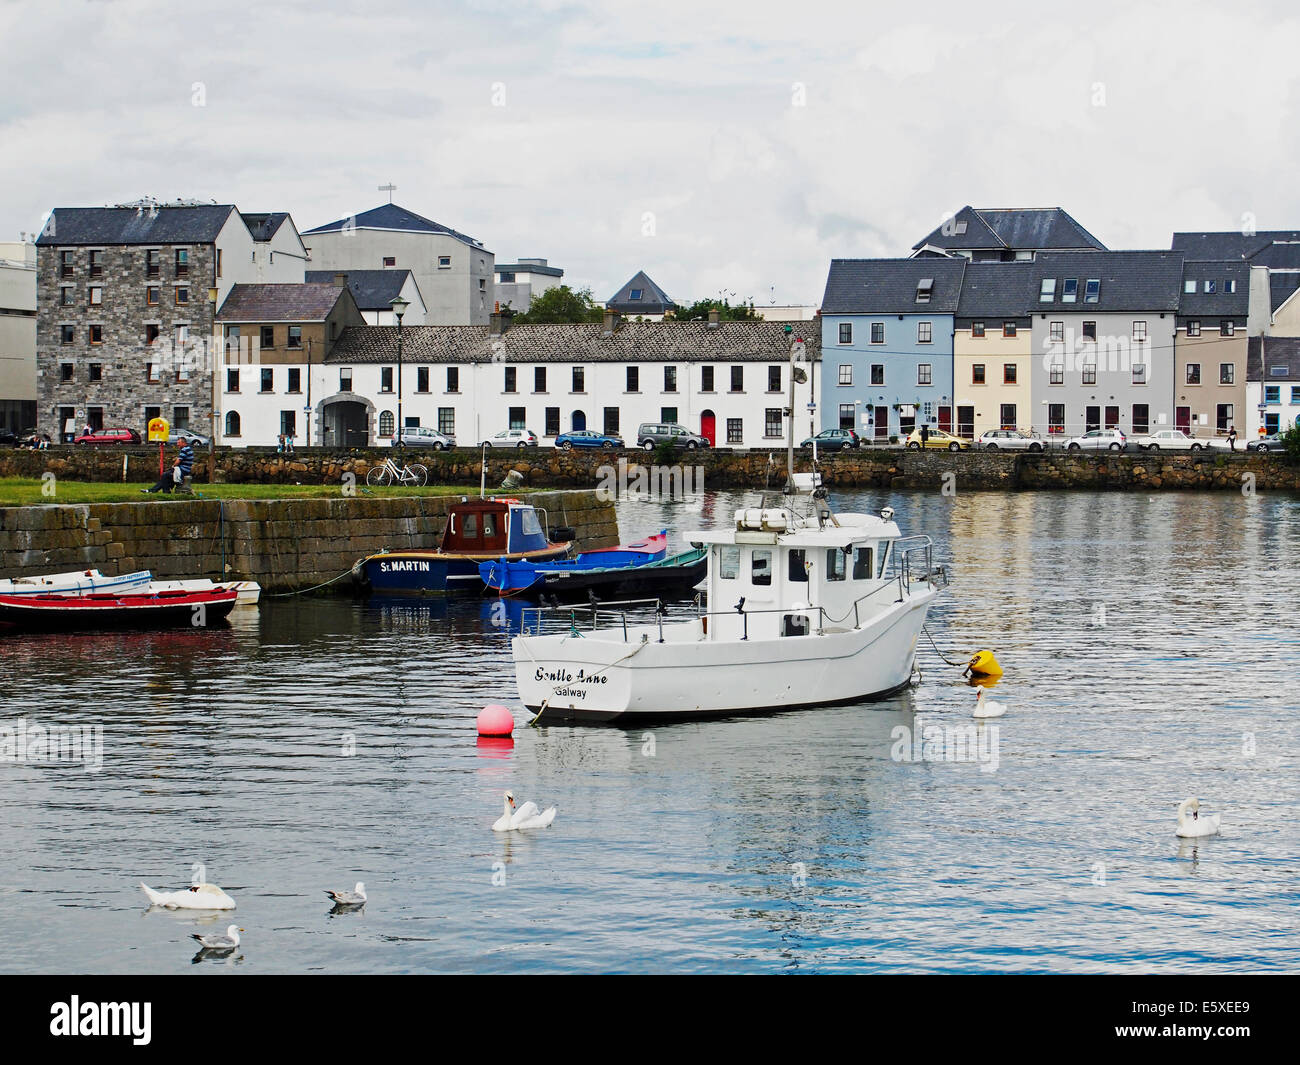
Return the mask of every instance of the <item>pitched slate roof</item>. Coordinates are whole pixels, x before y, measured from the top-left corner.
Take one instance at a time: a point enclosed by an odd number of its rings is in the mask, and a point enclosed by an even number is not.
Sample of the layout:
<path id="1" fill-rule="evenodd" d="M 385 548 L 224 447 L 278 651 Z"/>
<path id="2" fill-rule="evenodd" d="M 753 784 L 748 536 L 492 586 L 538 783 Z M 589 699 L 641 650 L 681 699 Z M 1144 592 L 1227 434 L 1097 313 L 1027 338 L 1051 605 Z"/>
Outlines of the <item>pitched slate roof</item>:
<path id="1" fill-rule="evenodd" d="M 1181 253 L 1170 251 L 1095 251 L 1091 252 L 1043 252 L 1034 261 L 1033 307 L 1035 311 L 1062 313 L 1152 311 L 1178 311 L 1185 262 Z M 1062 301 L 1064 279 L 1078 279 L 1077 298 L 1073 304 Z M 1049 302 L 1041 302 L 1038 295 L 1044 278 L 1056 278 L 1054 298 Z M 1086 302 L 1086 281 L 1090 279 L 1100 280 L 1099 299 L 1094 303 Z"/>
<path id="2" fill-rule="evenodd" d="M 322 321 L 331 313 L 344 291 L 331 284 L 309 283 L 282 283 L 278 284 L 235 284 L 217 314 L 217 320 L 229 322 L 311 322 Z"/>
<path id="3" fill-rule="evenodd" d="M 928 244 L 935 247 L 966 250 L 1000 248 L 1008 250 L 1087 249 L 1106 250 L 1104 245 L 1061 208 L 1037 209 L 975 209 L 967 205 L 949 221 L 912 246 L 915 251 Z M 962 228 L 961 223 L 965 223 L 964 232 L 955 232 Z"/>
<path id="4" fill-rule="evenodd" d="M 1206 260 L 1250 259 L 1276 241 L 1300 241 L 1300 231 L 1261 231 L 1247 235 L 1237 231 L 1222 232 L 1192 231 L 1173 234 L 1171 249 L 1183 252 L 1187 259 Z"/>
<path id="5" fill-rule="evenodd" d="M 207 244 L 213 242 L 236 208 L 231 205 L 166 206 L 153 207 L 55 208 L 36 243 L 45 246 L 75 245 L 186 244 Z"/>
<path id="6" fill-rule="evenodd" d="M 956 315 L 960 319 L 994 319 L 1028 317 L 1032 312 L 1032 303 L 1037 293 L 1032 263 L 1028 261 L 1010 262 L 968 263 L 963 276 Z"/>
<path id="7" fill-rule="evenodd" d="M 658 322 L 622 322 L 612 335 L 606 335 L 603 324 L 515 325 L 502 334 L 492 334 L 487 326 L 418 326 L 403 328 L 403 360 L 415 363 L 478 363 L 504 360 L 508 363 L 562 362 L 788 362 L 792 341 L 802 338 L 808 359 L 820 358 L 820 327 L 816 321 L 725 321 L 711 331 L 705 322 Z M 388 363 L 396 361 L 397 327 L 388 325 L 346 328 L 327 361 L 333 363 Z M 790 334 L 784 333 L 785 324 L 793 326 Z"/>
<path id="8" fill-rule="evenodd" d="M 1300 382 L 1300 337 L 1257 336 L 1249 338 L 1247 353 L 1247 380 L 1267 383 Z M 1287 370 L 1285 375 L 1273 375 L 1272 369 L 1284 365 Z"/>
<path id="9" fill-rule="evenodd" d="M 1181 288 L 1178 313 L 1179 317 L 1204 318 L 1245 318 L 1249 311 L 1250 263 L 1240 259 L 1233 261 L 1184 261 L 1183 282 L 1195 282 L 1196 290 L 1190 294 Z M 1227 292 L 1225 282 L 1235 280 L 1235 292 Z M 1214 283 L 1215 293 L 1205 292 L 1207 280 Z"/>
<path id="10" fill-rule="evenodd" d="M 643 270 L 639 272 L 620 288 L 616 294 L 606 301 L 607 309 L 627 314 L 661 314 L 678 306 Z M 631 294 L 634 289 L 641 289 L 641 299 L 632 300 Z"/>
<path id="11" fill-rule="evenodd" d="M 898 258 L 892 259 L 832 259 L 822 304 L 822 314 L 954 314 L 957 308 L 963 273 L 968 265 L 965 259 Z M 917 303 L 918 284 L 927 279 L 934 281 L 930 302 Z"/>
<path id="12" fill-rule="evenodd" d="M 304 236 L 341 231 L 346 228 L 390 230 L 418 233 L 440 234 L 450 236 L 476 248 L 483 248 L 483 242 L 394 204 L 385 204 L 374 209 L 328 223 L 305 232 Z"/>
<path id="13" fill-rule="evenodd" d="M 248 213 L 241 212 L 241 216 L 248 227 L 255 242 L 269 242 L 283 223 L 289 216 L 288 212 Z"/>
<path id="14" fill-rule="evenodd" d="M 411 273 L 409 269 L 389 269 L 385 270 L 306 270 L 305 279 L 307 283 L 321 283 L 333 285 L 335 274 L 346 273 L 347 286 L 361 310 L 380 311 L 391 311 L 391 300 L 399 295 Z"/>
<path id="15" fill-rule="evenodd" d="M 1284 271 L 1271 271 L 1269 272 L 1270 294 L 1270 310 L 1275 313 L 1292 295 L 1300 285 L 1300 272 Z"/>

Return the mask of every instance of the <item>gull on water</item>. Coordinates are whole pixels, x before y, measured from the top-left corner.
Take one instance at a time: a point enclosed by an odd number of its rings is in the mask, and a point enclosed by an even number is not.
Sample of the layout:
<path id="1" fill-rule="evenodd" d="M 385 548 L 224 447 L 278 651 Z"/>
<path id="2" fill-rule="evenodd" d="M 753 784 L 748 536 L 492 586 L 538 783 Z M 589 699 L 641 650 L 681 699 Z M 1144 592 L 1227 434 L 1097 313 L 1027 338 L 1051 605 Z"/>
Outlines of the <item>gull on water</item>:
<path id="1" fill-rule="evenodd" d="M 231 951 L 238 947 L 240 942 L 239 933 L 245 930 L 233 924 L 227 927 L 226 934 L 191 934 L 191 938 L 199 942 L 205 950 L 220 951 Z"/>
<path id="2" fill-rule="evenodd" d="M 326 894 L 338 905 L 357 907 L 364 905 L 368 899 L 362 882 L 357 882 L 353 891 L 338 891 L 326 890 Z"/>

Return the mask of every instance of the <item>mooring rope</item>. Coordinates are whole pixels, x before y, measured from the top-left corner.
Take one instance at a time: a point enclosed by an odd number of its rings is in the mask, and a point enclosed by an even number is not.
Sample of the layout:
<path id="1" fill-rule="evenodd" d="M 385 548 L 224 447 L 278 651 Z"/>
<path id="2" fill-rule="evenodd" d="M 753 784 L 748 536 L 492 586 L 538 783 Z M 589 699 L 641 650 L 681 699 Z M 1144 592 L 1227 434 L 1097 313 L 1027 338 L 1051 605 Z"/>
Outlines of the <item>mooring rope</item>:
<path id="1" fill-rule="evenodd" d="M 926 635 L 936 653 L 945 663 L 951 666 L 963 666 L 967 663 L 953 661 L 947 658 L 938 647 L 929 631 L 927 627 L 923 626 L 923 631 Z"/>

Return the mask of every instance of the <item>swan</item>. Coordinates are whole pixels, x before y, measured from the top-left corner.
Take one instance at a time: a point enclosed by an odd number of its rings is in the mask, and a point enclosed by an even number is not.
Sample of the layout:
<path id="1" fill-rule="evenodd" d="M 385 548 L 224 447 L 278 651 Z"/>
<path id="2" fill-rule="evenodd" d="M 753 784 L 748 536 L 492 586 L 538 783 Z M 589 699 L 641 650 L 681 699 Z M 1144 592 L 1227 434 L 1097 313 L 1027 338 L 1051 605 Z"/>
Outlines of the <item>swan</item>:
<path id="1" fill-rule="evenodd" d="M 540 811 L 536 803 L 529 801 L 516 808 L 514 796 L 508 790 L 504 795 L 504 813 L 493 825 L 493 831 L 500 832 L 548 827 L 553 821 L 556 814 L 556 807 L 552 806 L 544 812 Z"/>
<path id="2" fill-rule="evenodd" d="M 240 942 L 239 933 L 244 930 L 233 924 L 227 927 L 226 934 L 213 934 L 209 935 L 191 934 L 191 938 L 197 941 L 205 950 L 222 951 L 231 951 L 238 947 Z"/>
<path id="3" fill-rule="evenodd" d="M 982 686 L 977 689 L 976 706 L 972 716 L 976 718 L 991 718 L 1003 716 L 1006 711 L 1006 705 L 992 700 L 986 700 L 986 691 Z"/>
<path id="4" fill-rule="evenodd" d="M 333 891 L 328 889 L 325 893 L 337 904 L 343 906 L 358 907 L 364 905 L 368 899 L 362 882 L 357 882 L 354 891 Z"/>
<path id="5" fill-rule="evenodd" d="M 140 885 L 152 905 L 175 909 L 210 909 L 223 910 L 236 908 L 236 902 L 217 885 L 208 883 L 201 883 L 180 891 L 170 892 L 156 891 L 142 882 Z"/>
<path id="6" fill-rule="evenodd" d="M 1193 797 L 1183 800 L 1178 807 L 1178 823 L 1176 833 L 1177 837 L 1199 837 L 1217 834 L 1219 830 L 1221 814 L 1209 814 L 1204 818 L 1199 817 L 1199 800 Z M 1186 815 L 1189 808 L 1192 812 L 1190 818 Z"/>

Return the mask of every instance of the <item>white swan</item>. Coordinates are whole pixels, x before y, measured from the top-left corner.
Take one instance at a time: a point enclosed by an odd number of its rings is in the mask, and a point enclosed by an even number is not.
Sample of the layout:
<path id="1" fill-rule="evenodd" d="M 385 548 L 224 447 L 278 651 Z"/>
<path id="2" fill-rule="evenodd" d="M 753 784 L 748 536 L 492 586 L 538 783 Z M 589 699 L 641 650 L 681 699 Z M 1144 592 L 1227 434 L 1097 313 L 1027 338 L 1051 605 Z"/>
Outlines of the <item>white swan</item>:
<path id="1" fill-rule="evenodd" d="M 1193 797 L 1183 800 L 1178 807 L 1178 823 L 1176 833 L 1178 837 L 1191 838 L 1218 834 L 1221 818 L 1220 814 L 1210 814 L 1203 818 L 1199 816 L 1199 800 Z M 1191 817 L 1186 816 L 1188 809 L 1192 810 Z"/>
<path id="2" fill-rule="evenodd" d="M 152 889 L 141 881 L 140 885 L 152 905 L 175 909 L 210 909 L 223 910 L 236 908 L 236 902 L 217 885 L 208 883 L 201 883 L 180 891 L 170 892 L 162 892 Z"/>
<path id="3" fill-rule="evenodd" d="M 357 882 L 354 891 L 335 891 L 329 890 L 325 892 L 336 904 L 344 906 L 357 907 L 364 905 L 368 899 L 362 882 Z"/>
<path id="4" fill-rule="evenodd" d="M 544 812 L 540 811 L 536 803 L 529 801 L 516 808 L 514 796 L 508 790 L 504 795 L 504 813 L 493 825 L 493 831 L 500 832 L 548 827 L 552 823 L 556 815 L 556 807 L 552 806 Z"/>
<path id="5" fill-rule="evenodd" d="M 1006 711 L 1006 705 L 992 700 L 986 700 L 986 691 L 981 685 L 977 690 L 976 705 L 973 715 L 976 719 L 1002 717 Z"/>
<path id="6" fill-rule="evenodd" d="M 209 935 L 191 934 L 191 938 L 197 941 L 205 950 L 222 951 L 231 951 L 238 947 L 240 942 L 239 933 L 244 930 L 233 924 L 228 927 L 225 934 L 213 934 Z"/>

